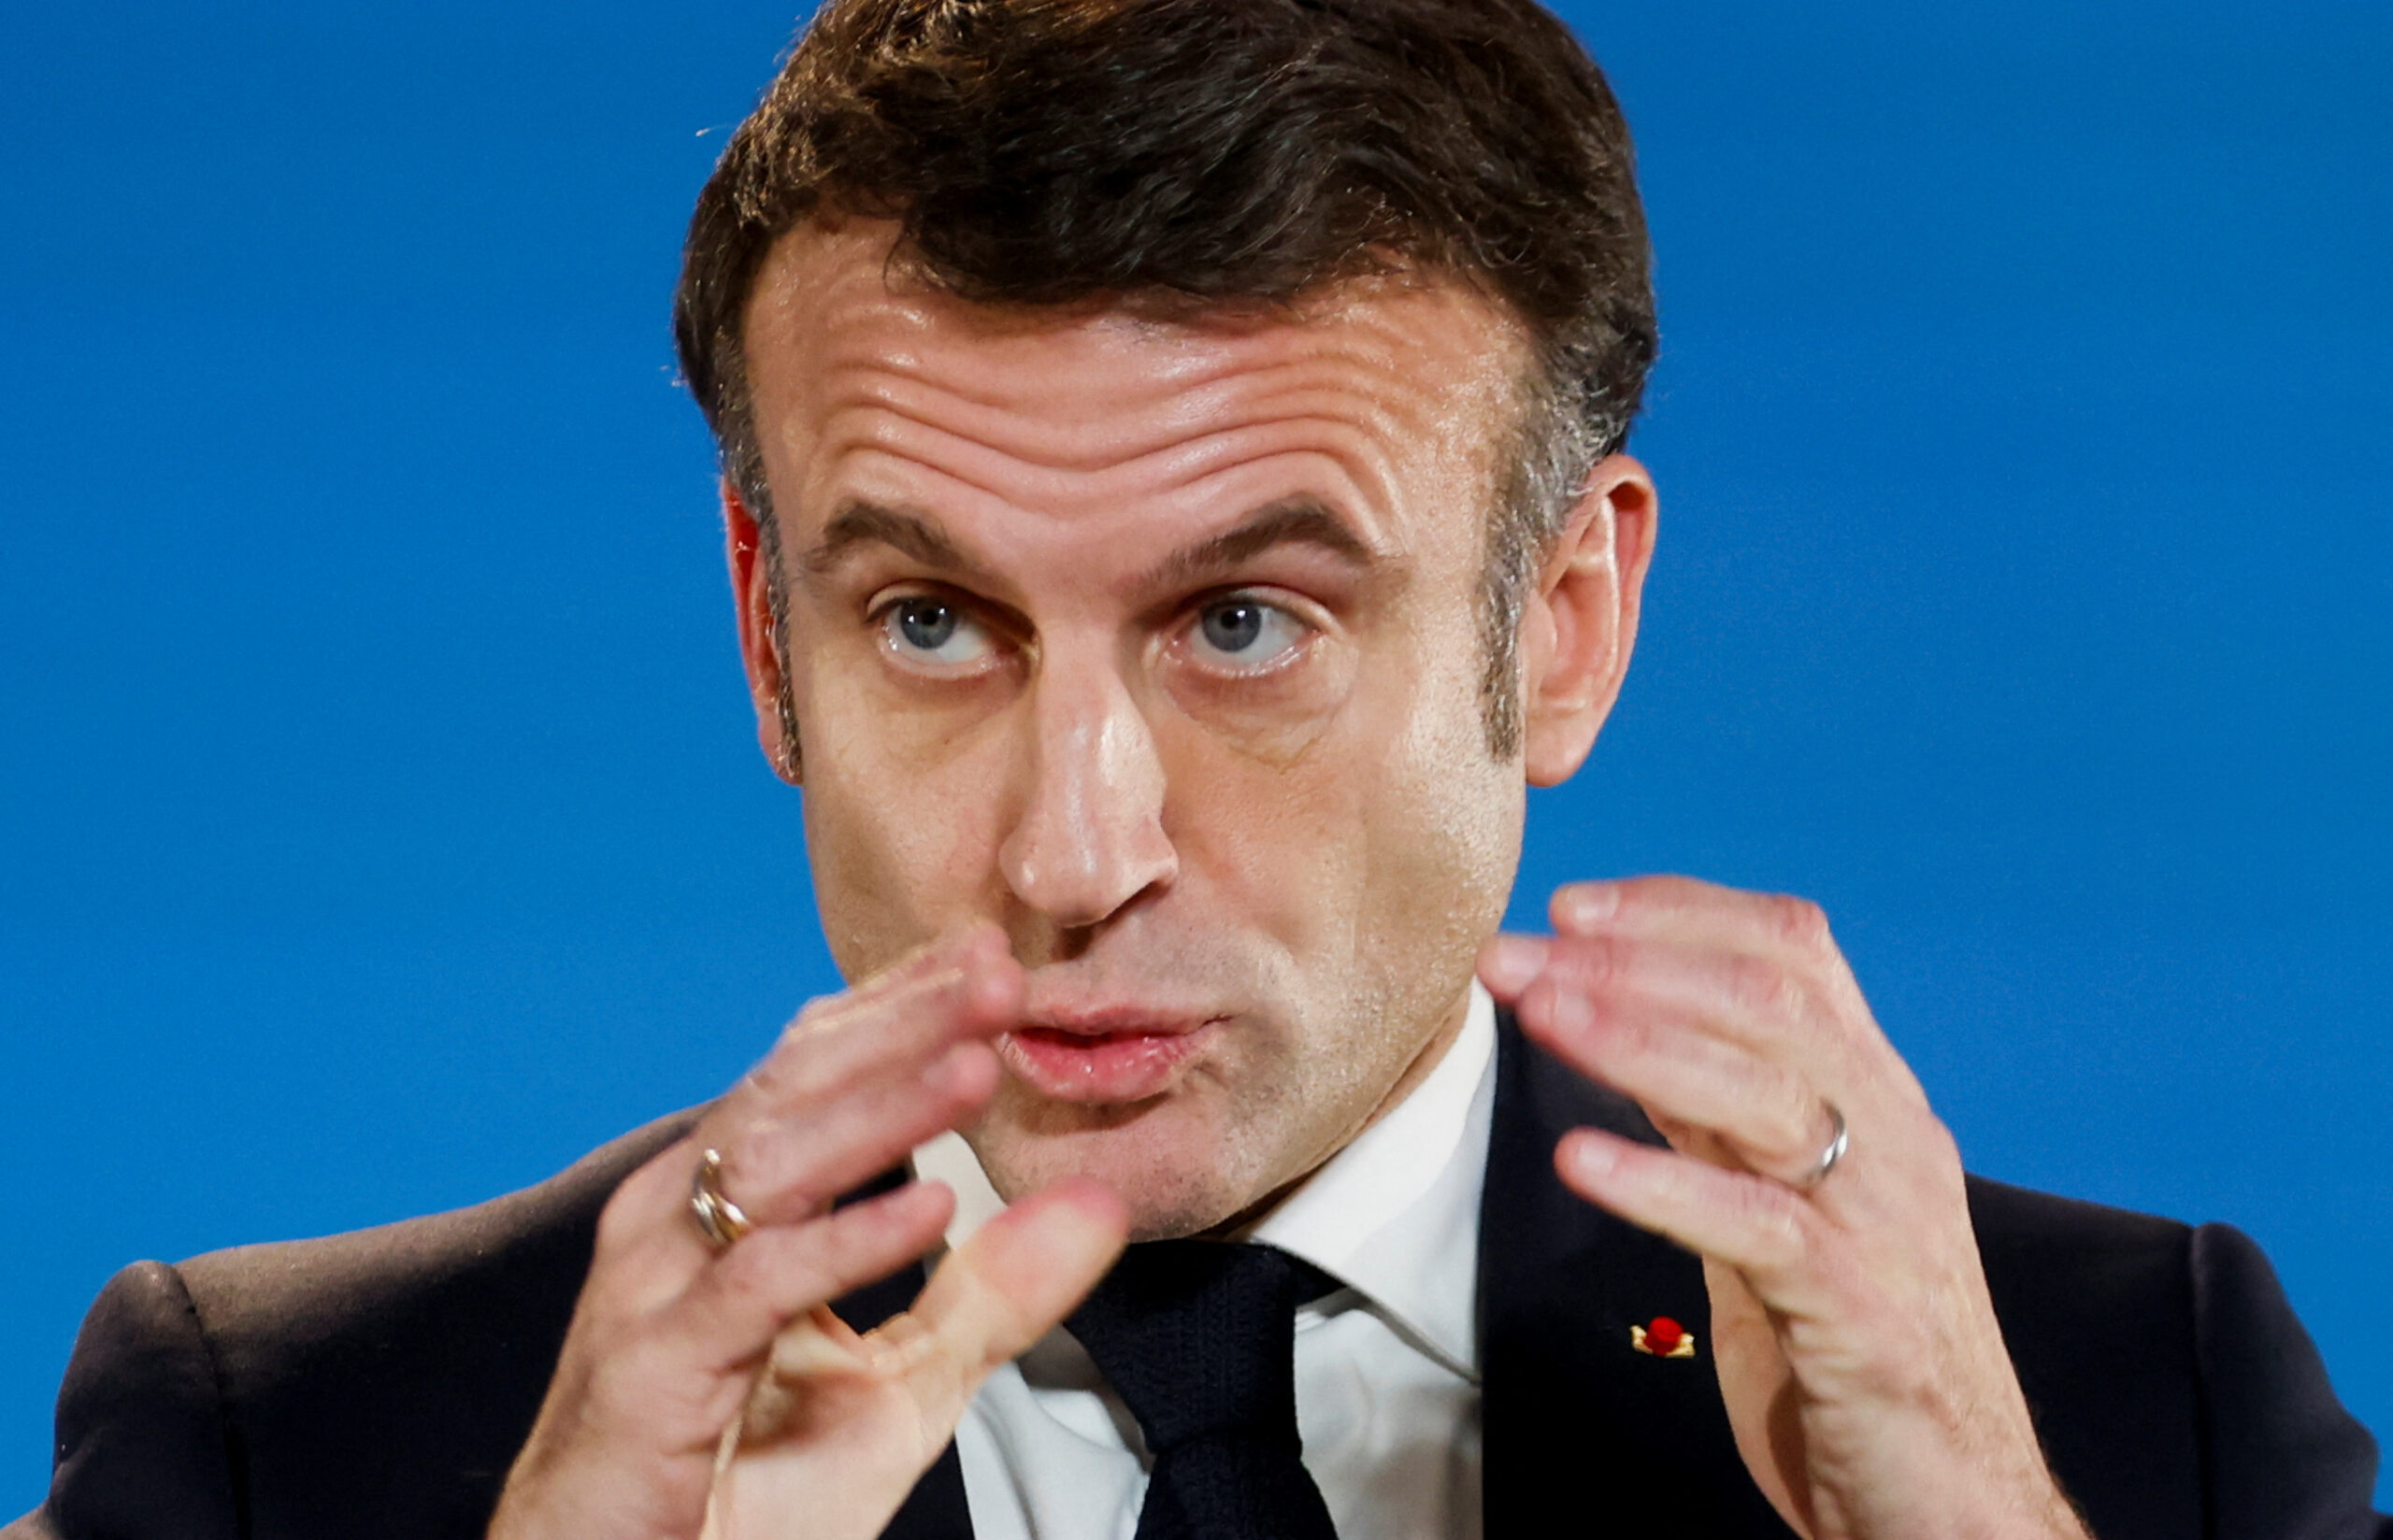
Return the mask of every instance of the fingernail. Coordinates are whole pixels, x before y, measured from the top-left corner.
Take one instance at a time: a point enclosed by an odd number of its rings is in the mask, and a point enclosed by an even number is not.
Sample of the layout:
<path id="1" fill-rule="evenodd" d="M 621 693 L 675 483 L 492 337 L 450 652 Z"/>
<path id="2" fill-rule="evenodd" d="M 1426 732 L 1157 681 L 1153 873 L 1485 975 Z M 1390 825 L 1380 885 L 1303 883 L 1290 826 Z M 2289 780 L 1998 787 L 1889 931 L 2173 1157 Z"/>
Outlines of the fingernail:
<path id="1" fill-rule="evenodd" d="M 1480 975 L 1491 991 L 1507 996 L 1516 995 L 1535 978 L 1544 966 L 1547 946 L 1541 939 L 1519 935 L 1498 934 L 1483 948 Z"/>
<path id="2" fill-rule="evenodd" d="M 1574 990 L 1558 988 L 1554 992 L 1548 1014 L 1553 1027 L 1561 1034 L 1574 1035 L 1586 1032 L 1593 1024 L 1595 1017 L 1591 1002 L 1583 994 Z"/>
<path id="3" fill-rule="evenodd" d="M 1551 915 L 1557 928 L 1584 934 L 1617 913 L 1621 893 L 1615 884 L 1605 882 L 1574 884 L 1556 892 Z"/>
<path id="4" fill-rule="evenodd" d="M 1609 1142 L 1600 1138 L 1581 1134 L 1572 1136 L 1566 1155 L 1575 1173 L 1589 1179 L 1599 1179 L 1612 1174 L 1618 1166 L 1618 1153 Z"/>

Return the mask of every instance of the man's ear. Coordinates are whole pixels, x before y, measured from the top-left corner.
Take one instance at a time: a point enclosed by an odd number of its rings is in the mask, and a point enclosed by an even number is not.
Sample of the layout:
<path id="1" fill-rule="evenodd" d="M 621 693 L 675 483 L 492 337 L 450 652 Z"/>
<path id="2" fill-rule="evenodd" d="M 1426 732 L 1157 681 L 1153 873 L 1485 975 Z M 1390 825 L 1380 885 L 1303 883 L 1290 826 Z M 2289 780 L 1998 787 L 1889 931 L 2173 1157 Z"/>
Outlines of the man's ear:
<path id="1" fill-rule="evenodd" d="M 1616 453 L 1598 463 L 1525 602 L 1522 617 L 1524 774 L 1531 785 L 1553 786 L 1568 778 L 1583 763 L 1618 695 L 1635 639 L 1642 587 L 1656 534 L 1657 496 L 1649 474 L 1634 457 Z"/>
<path id="2" fill-rule="evenodd" d="M 778 605 L 771 563 L 765 557 L 763 530 L 727 477 L 721 484 L 728 567 L 738 627 L 738 644 L 757 721 L 759 745 L 779 776 L 792 785 L 802 784 L 802 765 L 789 689 L 779 647 Z"/>

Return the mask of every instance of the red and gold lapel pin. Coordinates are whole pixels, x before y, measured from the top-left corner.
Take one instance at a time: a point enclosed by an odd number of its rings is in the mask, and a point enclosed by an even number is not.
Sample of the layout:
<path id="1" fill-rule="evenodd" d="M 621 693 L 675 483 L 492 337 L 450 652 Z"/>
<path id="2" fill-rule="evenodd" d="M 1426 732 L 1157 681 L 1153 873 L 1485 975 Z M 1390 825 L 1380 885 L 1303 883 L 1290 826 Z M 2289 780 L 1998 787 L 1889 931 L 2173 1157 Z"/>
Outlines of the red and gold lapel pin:
<path id="1" fill-rule="evenodd" d="M 1644 1326 L 1631 1324 L 1629 1331 L 1631 1346 L 1639 1353 L 1672 1359 L 1693 1359 L 1696 1355 L 1695 1338 L 1678 1322 L 1668 1316 L 1659 1316 Z"/>

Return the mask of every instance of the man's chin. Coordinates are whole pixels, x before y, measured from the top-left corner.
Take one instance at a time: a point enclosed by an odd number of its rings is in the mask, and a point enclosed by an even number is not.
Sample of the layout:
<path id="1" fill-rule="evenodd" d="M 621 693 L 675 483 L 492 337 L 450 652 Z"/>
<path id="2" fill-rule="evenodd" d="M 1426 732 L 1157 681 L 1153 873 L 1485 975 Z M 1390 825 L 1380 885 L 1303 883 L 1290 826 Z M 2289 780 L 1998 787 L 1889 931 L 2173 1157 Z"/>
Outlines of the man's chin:
<path id="1" fill-rule="evenodd" d="M 1127 1103 L 1063 1102 L 1037 1095 L 1009 1077 L 988 1113 L 966 1136 L 997 1193 L 1009 1203 L 1068 1176 L 1088 1176 L 1114 1190 L 1128 1204 L 1133 1240 L 1171 1238 L 1202 1233 L 1239 1216 L 1267 1190 L 1268 1173 L 1226 1131 L 1209 1097 L 1182 1093 Z"/>

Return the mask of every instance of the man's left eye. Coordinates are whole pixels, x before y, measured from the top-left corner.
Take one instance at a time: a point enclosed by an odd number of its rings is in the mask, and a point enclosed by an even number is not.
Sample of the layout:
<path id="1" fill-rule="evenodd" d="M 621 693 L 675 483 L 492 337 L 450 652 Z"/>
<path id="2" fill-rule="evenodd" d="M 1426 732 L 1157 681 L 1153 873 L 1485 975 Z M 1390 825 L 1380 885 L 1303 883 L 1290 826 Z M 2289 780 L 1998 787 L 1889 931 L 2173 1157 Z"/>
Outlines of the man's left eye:
<path id="1" fill-rule="evenodd" d="M 1198 611 L 1190 637 L 1191 650 L 1214 666 L 1251 672 L 1280 661 L 1302 642 L 1308 629 L 1303 621 L 1281 607 L 1249 596 L 1235 596 L 1210 604 Z"/>

